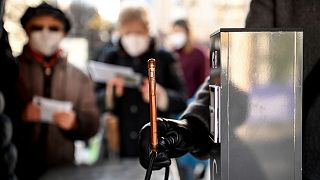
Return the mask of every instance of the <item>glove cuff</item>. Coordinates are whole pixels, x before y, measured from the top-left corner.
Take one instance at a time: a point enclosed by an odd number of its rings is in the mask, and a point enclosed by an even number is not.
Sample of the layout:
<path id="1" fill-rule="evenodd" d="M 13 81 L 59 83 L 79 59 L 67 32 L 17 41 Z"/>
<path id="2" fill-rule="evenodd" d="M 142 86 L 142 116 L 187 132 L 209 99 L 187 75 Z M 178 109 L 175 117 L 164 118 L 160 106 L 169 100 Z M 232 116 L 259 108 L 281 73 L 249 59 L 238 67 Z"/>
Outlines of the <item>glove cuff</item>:
<path id="1" fill-rule="evenodd" d="M 199 120 L 193 117 L 188 117 L 186 120 L 188 127 L 192 133 L 193 135 L 193 142 L 192 142 L 194 145 L 192 150 L 193 151 L 189 152 L 199 159 L 206 159 L 210 157 L 210 153 L 215 150 L 215 149 L 218 145 L 213 142 L 209 135 L 210 132 L 206 124 Z"/>

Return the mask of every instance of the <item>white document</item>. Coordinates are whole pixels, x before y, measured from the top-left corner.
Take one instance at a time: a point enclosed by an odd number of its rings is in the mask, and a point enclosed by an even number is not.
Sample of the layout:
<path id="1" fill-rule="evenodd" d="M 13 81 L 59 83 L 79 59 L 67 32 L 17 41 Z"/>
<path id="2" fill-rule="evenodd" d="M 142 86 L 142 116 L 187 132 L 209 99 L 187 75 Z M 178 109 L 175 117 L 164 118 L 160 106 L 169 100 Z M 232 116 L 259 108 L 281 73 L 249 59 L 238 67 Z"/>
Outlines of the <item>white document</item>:
<path id="1" fill-rule="evenodd" d="M 73 106 L 72 102 L 68 101 L 62 101 L 46 98 L 38 96 L 34 96 L 33 99 L 33 103 L 37 104 L 40 108 L 40 118 L 41 122 L 50 123 L 54 124 L 53 119 L 53 114 L 56 112 L 67 112 L 71 111 Z"/>
<path id="2" fill-rule="evenodd" d="M 142 78 L 141 74 L 134 72 L 132 68 L 123 66 L 116 65 L 105 63 L 90 60 L 89 63 L 88 68 L 90 75 L 94 82 L 103 83 L 107 82 L 116 76 L 120 76 L 124 78 L 126 87 L 130 87 L 132 88 L 139 87 L 142 81 Z"/>

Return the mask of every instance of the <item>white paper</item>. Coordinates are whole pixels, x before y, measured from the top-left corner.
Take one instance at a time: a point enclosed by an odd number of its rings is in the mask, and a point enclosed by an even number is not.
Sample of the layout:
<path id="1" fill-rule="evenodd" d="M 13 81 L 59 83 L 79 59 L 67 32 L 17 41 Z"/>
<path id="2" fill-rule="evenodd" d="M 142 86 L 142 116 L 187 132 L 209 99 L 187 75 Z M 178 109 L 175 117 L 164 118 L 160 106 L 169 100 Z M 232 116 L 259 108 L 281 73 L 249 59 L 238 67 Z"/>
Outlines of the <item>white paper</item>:
<path id="1" fill-rule="evenodd" d="M 38 96 L 34 96 L 33 99 L 33 103 L 37 104 L 40 108 L 40 120 L 41 122 L 50 123 L 54 123 L 53 118 L 53 114 L 56 112 L 69 112 L 71 111 L 73 106 L 72 102 L 68 101 L 62 101 L 46 98 Z"/>
<path id="2" fill-rule="evenodd" d="M 120 76 L 124 78 L 126 87 L 130 87 L 132 88 L 139 87 L 142 81 L 142 78 L 141 74 L 134 72 L 132 68 L 123 66 L 116 65 L 105 63 L 90 60 L 89 63 L 88 68 L 90 75 L 93 80 L 94 81 L 100 83 L 105 83 L 107 82 L 116 76 Z"/>

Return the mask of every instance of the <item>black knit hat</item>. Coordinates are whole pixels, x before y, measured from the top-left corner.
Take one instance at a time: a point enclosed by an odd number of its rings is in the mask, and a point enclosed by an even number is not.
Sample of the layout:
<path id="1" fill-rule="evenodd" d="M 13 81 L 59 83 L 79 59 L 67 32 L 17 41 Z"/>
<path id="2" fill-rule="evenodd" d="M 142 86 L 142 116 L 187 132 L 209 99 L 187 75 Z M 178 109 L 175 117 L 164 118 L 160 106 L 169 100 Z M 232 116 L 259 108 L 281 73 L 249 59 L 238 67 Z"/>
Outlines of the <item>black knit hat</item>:
<path id="1" fill-rule="evenodd" d="M 40 6 L 34 7 L 30 7 L 26 10 L 24 14 L 21 18 L 20 21 L 23 28 L 26 29 L 27 24 L 33 17 L 45 15 L 50 15 L 59 20 L 64 24 L 64 30 L 67 34 L 71 28 L 71 25 L 69 20 L 66 16 L 61 10 L 50 5 L 44 2 L 39 5 Z"/>

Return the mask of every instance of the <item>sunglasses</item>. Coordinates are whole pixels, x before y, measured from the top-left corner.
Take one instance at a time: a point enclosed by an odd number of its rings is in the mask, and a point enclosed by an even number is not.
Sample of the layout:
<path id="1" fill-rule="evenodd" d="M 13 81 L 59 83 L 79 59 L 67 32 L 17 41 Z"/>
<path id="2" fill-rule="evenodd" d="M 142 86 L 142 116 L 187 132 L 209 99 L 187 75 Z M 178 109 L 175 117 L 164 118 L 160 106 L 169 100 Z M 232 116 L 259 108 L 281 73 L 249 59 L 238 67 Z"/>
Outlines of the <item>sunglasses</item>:
<path id="1" fill-rule="evenodd" d="M 32 25 L 30 28 L 31 31 L 41 31 L 45 29 L 45 28 L 52 32 L 57 32 L 63 29 L 61 28 L 63 27 L 55 26 L 46 26 L 36 25 Z"/>

